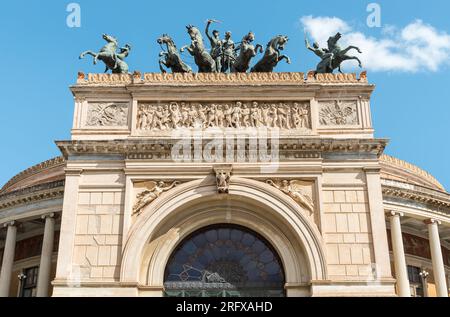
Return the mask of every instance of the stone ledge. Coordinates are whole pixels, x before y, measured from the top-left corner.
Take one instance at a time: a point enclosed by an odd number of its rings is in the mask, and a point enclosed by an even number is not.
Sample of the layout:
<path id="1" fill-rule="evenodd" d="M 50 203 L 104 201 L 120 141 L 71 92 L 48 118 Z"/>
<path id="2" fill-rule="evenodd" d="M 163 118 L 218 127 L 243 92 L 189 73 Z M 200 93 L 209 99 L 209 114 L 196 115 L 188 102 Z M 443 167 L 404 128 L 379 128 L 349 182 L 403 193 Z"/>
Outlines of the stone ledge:
<path id="1" fill-rule="evenodd" d="M 126 158 L 133 159 L 155 159 L 166 160 L 171 159 L 171 151 L 174 145 L 181 140 L 169 139 L 157 139 L 155 140 L 122 140 L 100 141 L 90 141 L 86 140 L 80 141 L 56 141 L 57 146 L 59 147 L 65 158 L 71 155 L 104 154 L 109 155 L 122 155 Z M 386 139 L 345 139 L 311 138 L 298 139 L 290 138 L 280 138 L 279 145 L 280 157 L 287 157 L 302 158 L 306 156 L 308 158 L 320 158 L 322 152 L 370 153 L 379 157 L 384 150 L 388 142 Z M 211 141 L 210 139 L 203 139 L 203 146 Z M 271 150 L 271 145 L 268 141 L 268 149 Z M 191 149 L 193 146 L 193 140 L 191 140 Z"/>
<path id="2" fill-rule="evenodd" d="M 412 200 L 422 203 L 426 203 L 442 207 L 450 208 L 450 194 L 420 186 L 416 185 L 412 185 L 408 184 L 412 188 L 406 188 L 403 186 L 396 185 L 391 182 L 389 184 L 386 180 L 382 180 L 382 192 L 384 196 L 396 197 L 405 199 Z M 396 182 L 402 184 L 404 183 Z"/>
<path id="3" fill-rule="evenodd" d="M 6 208 L 22 204 L 60 197 L 64 196 L 64 187 L 65 181 L 63 180 L 53 182 L 41 184 L 23 189 L 18 190 L 7 194 L 0 195 L 0 210 Z"/>
<path id="4" fill-rule="evenodd" d="M 145 73 L 143 74 L 137 71 L 132 74 L 104 74 L 90 73 L 86 75 L 82 72 L 78 72 L 77 85 L 119 85 L 142 84 L 205 84 L 212 85 L 216 84 L 223 85 L 232 85 L 255 84 L 261 85 L 282 84 L 297 84 L 301 85 L 308 84 L 368 84 L 367 75 L 365 71 L 360 74 L 359 79 L 355 73 L 339 74 L 316 74 L 312 71 L 308 72 L 306 76 L 303 72 L 269 73 L 232 73 L 228 74 L 220 73 Z"/>

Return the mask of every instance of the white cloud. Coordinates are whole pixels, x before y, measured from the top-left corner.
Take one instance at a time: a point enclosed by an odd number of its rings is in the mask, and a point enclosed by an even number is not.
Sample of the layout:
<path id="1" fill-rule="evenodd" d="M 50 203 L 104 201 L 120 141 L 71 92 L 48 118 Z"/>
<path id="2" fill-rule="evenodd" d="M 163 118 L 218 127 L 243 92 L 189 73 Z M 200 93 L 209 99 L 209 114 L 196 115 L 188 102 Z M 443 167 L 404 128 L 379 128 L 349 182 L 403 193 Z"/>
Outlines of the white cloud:
<path id="1" fill-rule="evenodd" d="M 304 16 L 300 20 L 306 31 L 313 39 L 322 45 L 325 45 L 328 38 L 338 32 L 345 33 L 351 31 L 350 26 L 344 21 L 336 17 L 322 17 Z"/>
<path id="2" fill-rule="evenodd" d="M 433 26 L 426 24 L 422 20 L 417 20 L 412 22 L 402 29 L 391 25 L 385 26 L 381 33 L 381 37 L 378 38 L 366 35 L 353 29 L 348 23 L 336 17 L 322 17 L 304 16 L 300 20 L 305 30 L 312 39 L 324 47 L 329 36 L 340 32 L 344 35 L 341 41 L 341 46 L 344 47 L 351 44 L 359 47 L 363 53 L 359 55 L 356 51 L 352 51 L 348 54 L 358 56 L 362 60 L 364 68 L 373 71 L 395 71 L 408 72 L 429 71 L 436 72 L 444 66 L 450 65 L 450 34 L 436 30 Z"/>

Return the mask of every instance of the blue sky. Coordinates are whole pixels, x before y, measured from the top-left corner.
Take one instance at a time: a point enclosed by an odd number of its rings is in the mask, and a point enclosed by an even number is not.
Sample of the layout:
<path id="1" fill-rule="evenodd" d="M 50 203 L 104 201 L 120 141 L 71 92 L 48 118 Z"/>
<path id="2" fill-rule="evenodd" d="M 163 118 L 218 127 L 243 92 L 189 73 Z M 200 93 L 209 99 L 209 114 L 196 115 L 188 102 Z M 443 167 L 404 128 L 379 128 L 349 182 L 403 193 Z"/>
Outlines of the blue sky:
<path id="1" fill-rule="evenodd" d="M 79 61 L 77 56 L 86 49 L 98 50 L 104 43 L 101 37 L 102 32 L 115 35 L 121 44 L 130 43 L 133 49 L 128 59 L 131 71 L 158 72 L 158 54 L 160 49 L 155 40 L 163 33 L 170 33 L 179 47 L 189 43 L 184 25 L 193 24 L 203 28 L 205 19 L 214 18 L 224 22 L 216 27 L 221 31 L 231 30 L 236 42 L 251 29 L 255 34 L 257 43 L 265 44 L 275 34 L 287 34 L 290 39 L 285 53 L 292 58 L 292 65 L 281 64 L 277 71 L 306 71 L 315 68 L 318 59 L 304 48 L 304 27 L 311 27 L 309 34 L 320 41 L 321 32 L 338 29 L 344 31 L 344 41 L 354 40 L 370 51 L 362 54 L 368 70 L 369 81 L 377 85 L 372 101 L 372 113 L 377 136 L 391 139 L 386 153 L 408 161 L 432 173 L 446 188 L 450 188 L 449 144 L 450 106 L 450 36 L 449 2 L 444 0 L 414 1 L 376 1 L 381 7 L 381 28 L 369 28 L 366 23 L 368 4 L 375 1 L 352 0 L 340 1 L 276 1 L 270 0 L 248 1 L 145 1 L 85 0 L 81 1 L 47 0 L 3 1 L 0 13 L 0 38 L 2 42 L 2 75 L 0 79 L 1 101 L 0 126 L 2 155 L 0 155 L 0 186 L 23 169 L 60 154 L 53 140 L 69 139 L 73 112 L 73 99 L 68 87 L 75 82 L 77 71 L 92 72 L 103 72 L 103 65 L 93 66 L 90 58 Z M 81 5 L 81 28 L 69 28 L 66 24 L 66 7 L 72 1 Z M 348 63 L 343 70 L 355 71 L 354 64 Z M 305 25 L 305 21 L 321 22 Z"/>

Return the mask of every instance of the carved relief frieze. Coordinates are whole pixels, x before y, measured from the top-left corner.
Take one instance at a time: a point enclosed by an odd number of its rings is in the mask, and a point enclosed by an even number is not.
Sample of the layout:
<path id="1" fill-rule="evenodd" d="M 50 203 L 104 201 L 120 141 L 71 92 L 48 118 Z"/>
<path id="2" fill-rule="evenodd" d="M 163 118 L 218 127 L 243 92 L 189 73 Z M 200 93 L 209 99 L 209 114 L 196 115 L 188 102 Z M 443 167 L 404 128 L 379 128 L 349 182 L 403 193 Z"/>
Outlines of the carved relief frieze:
<path id="1" fill-rule="evenodd" d="M 166 131 L 179 128 L 195 128 L 199 129 L 218 128 L 230 128 L 235 129 L 268 127 L 269 128 L 278 128 L 282 130 L 289 130 L 304 131 L 310 134 L 311 127 L 310 106 L 309 102 L 232 102 L 201 103 L 197 102 L 145 103 L 139 104 L 136 130 L 143 131 Z"/>
<path id="2" fill-rule="evenodd" d="M 339 101 L 336 100 L 332 101 L 319 101 L 319 119 L 320 125 L 325 126 L 335 126 L 356 125 L 358 124 L 357 101 Z"/>
<path id="3" fill-rule="evenodd" d="M 89 103 L 87 111 L 87 115 L 86 119 L 85 126 L 90 127 L 126 127 L 128 124 L 128 112 L 129 112 L 127 103 Z"/>

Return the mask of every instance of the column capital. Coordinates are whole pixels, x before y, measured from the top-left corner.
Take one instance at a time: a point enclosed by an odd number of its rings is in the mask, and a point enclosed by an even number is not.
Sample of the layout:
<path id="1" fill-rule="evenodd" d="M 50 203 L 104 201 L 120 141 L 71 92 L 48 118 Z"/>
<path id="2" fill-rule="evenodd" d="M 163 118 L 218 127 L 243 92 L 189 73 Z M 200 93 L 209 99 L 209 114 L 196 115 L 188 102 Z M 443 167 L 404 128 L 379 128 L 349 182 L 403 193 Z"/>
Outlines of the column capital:
<path id="1" fill-rule="evenodd" d="M 438 225 L 442 224 L 442 222 L 436 219 L 432 218 L 424 220 L 424 223 L 428 225 L 432 224 L 436 224 Z"/>
<path id="2" fill-rule="evenodd" d="M 54 218 L 55 217 L 55 213 L 51 213 L 43 215 L 42 214 L 41 219 L 51 218 Z"/>
<path id="3" fill-rule="evenodd" d="M 404 213 L 402 212 L 396 211 L 390 210 L 392 211 L 387 211 L 385 214 L 389 217 L 400 216 L 398 217 L 403 217 L 404 215 Z"/>
<path id="4" fill-rule="evenodd" d="M 5 228 L 9 227 L 10 226 L 16 226 L 17 224 L 17 222 L 15 221 L 10 221 L 3 224 L 4 229 Z"/>

